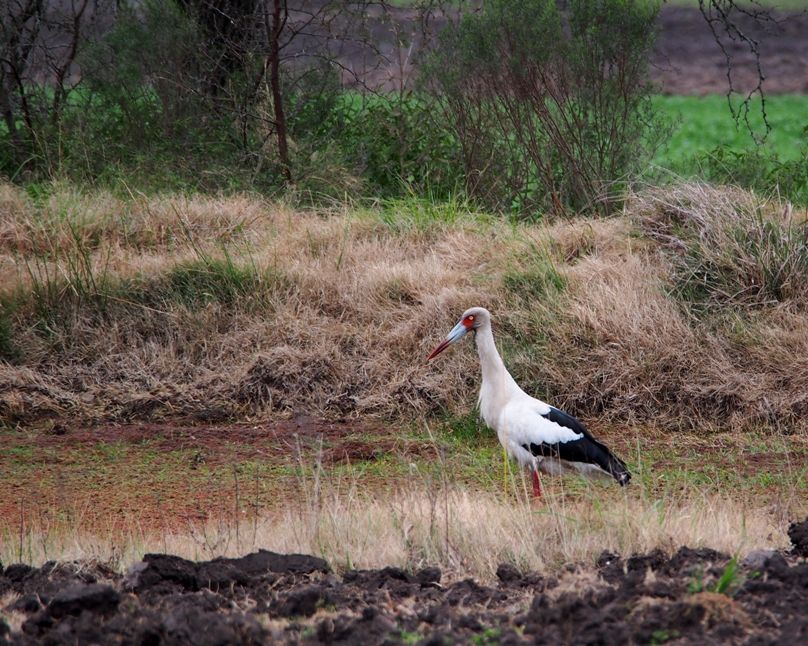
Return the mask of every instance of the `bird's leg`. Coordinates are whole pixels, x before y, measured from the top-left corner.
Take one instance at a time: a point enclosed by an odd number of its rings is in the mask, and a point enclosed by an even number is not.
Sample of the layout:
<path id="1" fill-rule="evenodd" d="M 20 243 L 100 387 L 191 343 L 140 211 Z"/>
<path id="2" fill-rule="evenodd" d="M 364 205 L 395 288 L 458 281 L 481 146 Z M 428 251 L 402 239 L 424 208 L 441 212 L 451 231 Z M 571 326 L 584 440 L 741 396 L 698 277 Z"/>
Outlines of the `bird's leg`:
<path id="1" fill-rule="evenodd" d="M 531 469 L 532 476 L 533 494 L 534 498 L 542 498 L 542 493 L 538 470 L 534 468 L 535 469 Z"/>

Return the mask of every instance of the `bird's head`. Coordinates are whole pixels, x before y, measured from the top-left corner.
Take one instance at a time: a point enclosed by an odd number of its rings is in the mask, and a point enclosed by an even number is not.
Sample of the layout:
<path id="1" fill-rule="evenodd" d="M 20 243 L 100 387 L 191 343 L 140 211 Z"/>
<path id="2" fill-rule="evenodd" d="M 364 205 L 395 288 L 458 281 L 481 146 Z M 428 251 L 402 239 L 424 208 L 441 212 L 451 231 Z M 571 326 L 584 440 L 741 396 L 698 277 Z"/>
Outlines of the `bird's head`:
<path id="1" fill-rule="evenodd" d="M 468 333 L 490 323 L 490 313 L 485 308 L 479 307 L 474 307 L 465 311 L 458 322 L 452 329 L 444 340 L 432 351 L 427 360 L 431 360 L 451 345 L 459 341 Z"/>

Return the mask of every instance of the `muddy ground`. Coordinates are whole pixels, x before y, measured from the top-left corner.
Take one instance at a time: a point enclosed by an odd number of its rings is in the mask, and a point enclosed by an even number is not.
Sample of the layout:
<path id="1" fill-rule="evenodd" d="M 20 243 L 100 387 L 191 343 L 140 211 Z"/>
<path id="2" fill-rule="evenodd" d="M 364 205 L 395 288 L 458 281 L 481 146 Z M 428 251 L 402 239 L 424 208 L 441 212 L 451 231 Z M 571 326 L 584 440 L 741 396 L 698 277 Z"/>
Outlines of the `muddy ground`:
<path id="1" fill-rule="evenodd" d="M 0 593 L 7 622 L 0 620 L 0 643 L 23 644 L 100 643 L 164 644 L 341 643 L 381 644 L 386 643 L 541 643 L 620 644 L 701 643 L 796 644 L 808 641 L 808 520 L 790 527 L 793 548 L 789 553 L 759 552 L 750 554 L 736 569 L 729 556 L 711 550 L 681 548 L 669 558 L 660 552 L 625 557 L 604 553 L 594 569 L 570 566 L 559 578 L 522 573 L 507 563 L 497 569 L 498 581 L 487 586 L 470 579 L 445 582 L 439 569 L 427 567 L 413 574 L 396 568 L 334 574 L 324 560 L 306 555 L 283 555 L 262 551 L 234 559 L 193 562 L 169 555 L 148 555 L 123 576 L 95 563 L 48 564 L 36 569 L 22 564 L 0 567 Z"/>

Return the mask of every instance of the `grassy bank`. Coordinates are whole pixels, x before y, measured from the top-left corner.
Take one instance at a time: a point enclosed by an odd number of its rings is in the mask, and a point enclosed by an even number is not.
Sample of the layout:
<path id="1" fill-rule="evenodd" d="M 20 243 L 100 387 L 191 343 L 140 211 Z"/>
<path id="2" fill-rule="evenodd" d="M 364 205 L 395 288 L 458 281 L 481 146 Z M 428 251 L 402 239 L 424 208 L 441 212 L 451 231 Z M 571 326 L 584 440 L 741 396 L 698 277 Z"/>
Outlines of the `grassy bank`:
<path id="1" fill-rule="evenodd" d="M 3 186 L 1 350 L 4 358 L 0 410 L 9 424 L 53 418 L 113 421 L 164 419 L 218 420 L 302 411 L 326 416 L 371 415 L 402 419 L 446 411 L 467 411 L 473 404 L 479 368 L 470 345 L 427 367 L 423 358 L 465 308 L 480 303 L 493 311 L 499 345 L 513 374 L 528 389 L 588 418 L 669 428 L 798 428 L 805 418 L 807 338 L 805 216 L 775 203 L 764 203 L 747 193 L 692 184 L 636 194 L 621 218 L 540 225 L 516 224 L 470 212 L 463 204 L 392 201 L 372 209 L 346 207 L 330 213 L 297 211 L 255 198 L 162 197 L 122 200 L 105 193 L 82 193 L 63 186 L 44 200 L 33 200 L 17 188 Z"/>

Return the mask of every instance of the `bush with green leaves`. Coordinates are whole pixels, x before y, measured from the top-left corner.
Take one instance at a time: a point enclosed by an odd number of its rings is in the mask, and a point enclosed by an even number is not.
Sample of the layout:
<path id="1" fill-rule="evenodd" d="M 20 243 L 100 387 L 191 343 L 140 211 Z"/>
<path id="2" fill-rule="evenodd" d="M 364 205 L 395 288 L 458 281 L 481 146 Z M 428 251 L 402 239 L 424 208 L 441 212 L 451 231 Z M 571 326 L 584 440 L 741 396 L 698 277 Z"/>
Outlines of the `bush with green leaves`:
<path id="1" fill-rule="evenodd" d="M 456 26 L 447 27 L 425 71 L 432 89 L 445 100 L 446 114 L 457 135 L 462 151 L 468 192 L 495 207 L 562 212 L 589 209 L 608 214 L 619 202 L 624 190 L 644 160 L 650 144 L 648 127 L 652 119 L 647 64 L 654 38 L 654 27 L 658 5 L 641 0 L 492 0 L 479 13 L 466 13 Z"/>
<path id="2" fill-rule="evenodd" d="M 409 192 L 434 198 L 447 198 L 462 189 L 461 167 L 455 136 L 444 124 L 434 118 L 435 103 L 429 96 L 409 95 L 374 96 L 365 100 L 362 109 L 350 123 L 344 141 L 348 156 L 357 170 L 363 177 L 372 193 L 383 197 L 398 196 Z"/>
<path id="3" fill-rule="evenodd" d="M 243 93 L 244 77 L 237 69 L 227 80 L 228 92 L 216 94 L 210 86 L 210 78 L 215 75 L 221 52 L 216 52 L 217 44 L 206 38 L 194 13 L 175 2 L 149 0 L 138 5 L 123 5 L 112 29 L 101 39 L 90 44 L 79 58 L 87 93 L 83 110 L 75 110 L 65 125 L 65 130 L 84 134 L 74 142 L 76 156 L 86 160 L 85 170 L 88 179 L 114 180 L 117 173 L 135 178 L 136 183 L 152 188 L 213 189 L 247 186 L 254 177 L 245 161 L 258 145 L 251 125 L 246 125 L 234 117 L 247 111 L 238 109 L 239 98 Z M 67 169 L 77 169 L 78 163 L 67 163 Z"/>

